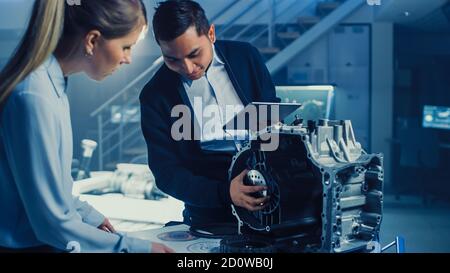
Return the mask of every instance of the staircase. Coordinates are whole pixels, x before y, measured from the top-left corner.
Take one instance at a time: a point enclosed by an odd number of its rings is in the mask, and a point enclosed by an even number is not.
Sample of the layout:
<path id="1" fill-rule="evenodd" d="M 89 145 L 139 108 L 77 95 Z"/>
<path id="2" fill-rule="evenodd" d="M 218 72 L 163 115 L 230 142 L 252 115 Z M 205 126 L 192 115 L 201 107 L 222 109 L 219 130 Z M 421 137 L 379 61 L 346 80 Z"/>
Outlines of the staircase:
<path id="1" fill-rule="evenodd" d="M 268 68 L 272 75 L 277 72 L 294 57 L 335 26 L 366 2 L 365 0 L 265 0 L 242 1 L 237 0 L 228 2 L 216 15 L 211 18 L 211 22 L 216 24 L 216 31 L 219 39 L 225 39 L 249 42 L 258 48 L 265 59 Z M 138 96 L 141 89 L 148 82 L 163 63 L 163 58 L 159 57 L 152 65 L 113 97 L 91 113 L 91 117 L 97 119 L 98 149 L 97 153 L 99 170 L 114 169 L 116 163 L 123 162 L 146 163 L 146 146 L 141 132 L 139 119 L 140 119 Z M 220 19 L 226 15 L 226 21 Z M 267 22 L 261 21 L 262 17 Z"/>

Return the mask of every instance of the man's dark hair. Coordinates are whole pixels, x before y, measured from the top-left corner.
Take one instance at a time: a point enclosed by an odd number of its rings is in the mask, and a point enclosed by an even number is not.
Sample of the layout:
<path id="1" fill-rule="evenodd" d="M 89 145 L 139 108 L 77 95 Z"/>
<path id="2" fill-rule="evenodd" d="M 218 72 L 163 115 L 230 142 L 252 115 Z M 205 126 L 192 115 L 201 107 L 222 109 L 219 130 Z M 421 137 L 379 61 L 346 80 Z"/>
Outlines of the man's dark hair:
<path id="1" fill-rule="evenodd" d="M 164 2 L 160 2 L 155 10 L 155 13 L 153 19 L 153 29 L 155 36 L 157 42 L 164 41 L 171 41 L 182 35 L 190 26 L 195 26 L 198 36 L 207 35 L 210 27 L 208 20 L 202 7 L 196 2 L 188 0 L 169 0 Z"/>

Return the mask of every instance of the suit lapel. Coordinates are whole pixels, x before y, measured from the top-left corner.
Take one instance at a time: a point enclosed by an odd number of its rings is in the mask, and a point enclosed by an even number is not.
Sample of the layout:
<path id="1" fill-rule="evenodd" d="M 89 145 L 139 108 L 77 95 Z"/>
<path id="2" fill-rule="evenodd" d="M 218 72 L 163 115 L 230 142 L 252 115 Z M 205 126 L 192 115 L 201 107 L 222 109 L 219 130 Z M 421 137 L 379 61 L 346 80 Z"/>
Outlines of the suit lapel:
<path id="1" fill-rule="evenodd" d="M 225 56 L 224 52 L 222 49 L 222 44 L 218 41 L 215 45 L 217 54 L 219 55 L 225 64 L 225 68 L 234 88 L 235 88 L 236 91 L 244 106 L 248 105 L 251 101 L 249 99 L 245 94 L 240 86 L 240 85 L 231 68 L 230 60 L 231 61 L 235 61 L 231 58 L 228 58 L 228 56 Z"/>
<path id="2" fill-rule="evenodd" d="M 200 132 L 201 132 L 200 128 L 201 128 L 195 116 L 195 114 L 193 106 L 190 101 L 185 89 L 180 78 L 181 76 L 173 72 L 176 80 L 176 83 L 175 83 L 177 91 L 180 97 L 183 104 L 189 107 L 191 119 L 191 135 L 198 146 L 200 147 Z"/>
<path id="3" fill-rule="evenodd" d="M 173 76 L 178 95 L 179 95 L 183 104 L 188 106 L 190 110 L 191 118 L 191 125 L 192 135 L 196 144 L 199 148 L 201 147 L 200 142 L 200 125 L 195 117 L 193 106 L 190 101 L 185 89 L 180 78 L 181 76 L 167 68 Z M 236 91 L 244 106 L 248 105 L 251 101 L 246 95 L 243 91 L 237 79 L 234 74 L 229 61 L 232 58 L 227 58 L 224 53 L 221 42 L 216 42 L 216 51 L 225 63 L 225 68 L 232 84 Z"/>

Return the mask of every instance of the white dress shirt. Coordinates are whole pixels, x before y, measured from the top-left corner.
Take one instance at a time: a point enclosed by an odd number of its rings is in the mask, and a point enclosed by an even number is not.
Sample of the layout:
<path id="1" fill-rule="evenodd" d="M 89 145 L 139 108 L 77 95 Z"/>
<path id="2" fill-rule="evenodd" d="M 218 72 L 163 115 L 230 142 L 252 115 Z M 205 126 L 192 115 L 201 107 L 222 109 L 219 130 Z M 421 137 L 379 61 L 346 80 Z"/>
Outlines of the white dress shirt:
<path id="1" fill-rule="evenodd" d="M 213 59 L 211 64 L 204 75 L 200 79 L 196 80 L 183 79 L 183 85 L 193 109 L 196 121 L 201 129 L 201 137 L 200 142 L 202 150 L 215 151 L 235 152 L 240 140 L 245 140 L 246 136 L 245 132 L 239 131 L 228 131 L 226 132 L 222 129 L 224 125 L 234 117 L 244 106 L 235 89 L 225 68 L 225 63 L 221 60 L 213 45 Z"/>

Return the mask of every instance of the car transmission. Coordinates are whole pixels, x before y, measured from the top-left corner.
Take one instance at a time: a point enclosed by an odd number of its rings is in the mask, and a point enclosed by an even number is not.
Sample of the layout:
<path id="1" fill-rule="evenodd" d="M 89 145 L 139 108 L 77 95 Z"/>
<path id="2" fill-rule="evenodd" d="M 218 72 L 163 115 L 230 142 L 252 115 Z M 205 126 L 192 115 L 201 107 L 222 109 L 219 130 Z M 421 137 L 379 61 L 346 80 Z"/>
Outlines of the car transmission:
<path id="1" fill-rule="evenodd" d="M 350 120 L 327 120 L 309 121 L 304 126 L 301 120 L 297 120 L 291 125 L 279 124 L 273 125 L 261 132 L 234 156 L 229 172 L 229 181 L 245 170 L 249 170 L 243 182 L 248 185 L 265 185 L 267 190 L 260 192 L 254 197 L 270 196 L 269 204 L 262 210 L 254 212 L 232 205 L 233 214 L 237 220 L 240 235 L 223 239 L 220 247 L 222 252 L 353 252 L 370 250 L 370 245 L 377 241 L 382 219 L 383 181 L 383 156 L 379 154 L 367 154 L 356 140 Z M 267 140 L 277 138 L 278 148 L 273 150 L 264 149 L 264 144 Z"/>

